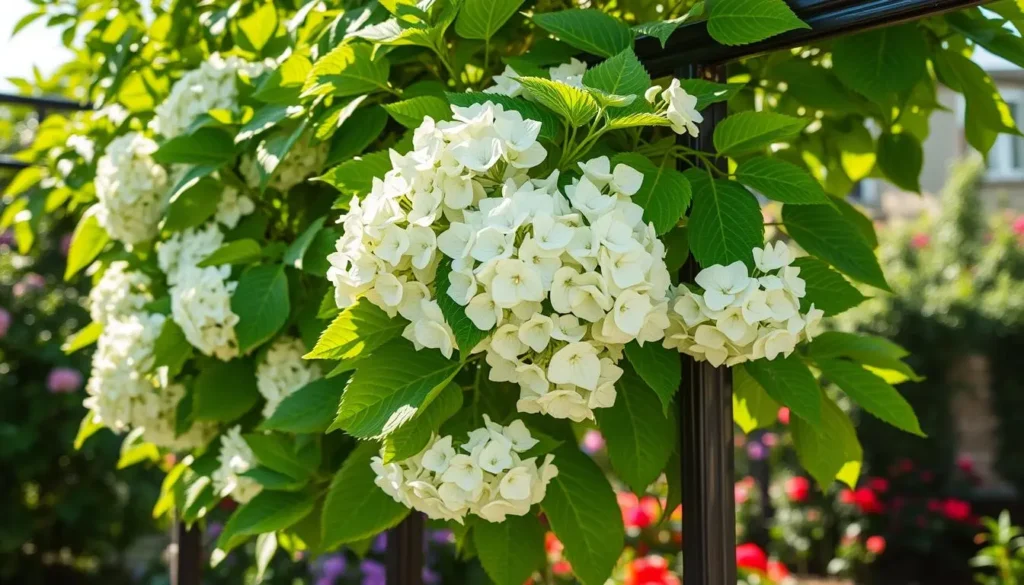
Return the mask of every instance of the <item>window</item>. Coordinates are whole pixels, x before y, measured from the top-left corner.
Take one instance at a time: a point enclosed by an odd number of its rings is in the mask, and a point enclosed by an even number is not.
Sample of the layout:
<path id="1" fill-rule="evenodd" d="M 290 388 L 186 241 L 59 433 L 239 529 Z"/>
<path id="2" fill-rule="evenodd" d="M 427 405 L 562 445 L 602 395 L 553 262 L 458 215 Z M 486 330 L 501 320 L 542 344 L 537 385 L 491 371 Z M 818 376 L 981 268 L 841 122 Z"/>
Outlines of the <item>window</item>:
<path id="1" fill-rule="evenodd" d="M 1024 180 L 1024 138 L 1007 134 L 999 134 L 988 156 L 986 177 L 991 180 Z M 1024 90 L 1018 89 L 1001 89 L 1000 92 L 1005 100 L 1015 121 L 1019 127 L 1024 120 Z"/>

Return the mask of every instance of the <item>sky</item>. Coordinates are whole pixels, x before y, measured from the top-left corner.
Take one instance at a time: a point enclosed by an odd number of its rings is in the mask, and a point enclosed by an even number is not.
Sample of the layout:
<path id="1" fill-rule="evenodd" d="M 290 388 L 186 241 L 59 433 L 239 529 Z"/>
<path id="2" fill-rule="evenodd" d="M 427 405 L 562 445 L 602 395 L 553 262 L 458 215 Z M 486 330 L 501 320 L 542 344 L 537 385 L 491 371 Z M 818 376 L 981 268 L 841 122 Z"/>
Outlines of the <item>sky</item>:
<path id="1" fill-rule="evenodd" d="M 17 36 L 11 39 L 11 31 L 20 18 L 32 11 L 32 6 L 28 0 L 0 0 L 4 6 L 0 13 L 0 91 L 10 91 L 14 87 L 7 81 L 8 77 L 31 77 L 33 65 L 37 65 L 44 74 L 48 74 L 63 62 L 69 58 L 69 52 L 61 45 L 59 29 L 47 29 L 42 21 L 37 21 L 19 32 Z"/>

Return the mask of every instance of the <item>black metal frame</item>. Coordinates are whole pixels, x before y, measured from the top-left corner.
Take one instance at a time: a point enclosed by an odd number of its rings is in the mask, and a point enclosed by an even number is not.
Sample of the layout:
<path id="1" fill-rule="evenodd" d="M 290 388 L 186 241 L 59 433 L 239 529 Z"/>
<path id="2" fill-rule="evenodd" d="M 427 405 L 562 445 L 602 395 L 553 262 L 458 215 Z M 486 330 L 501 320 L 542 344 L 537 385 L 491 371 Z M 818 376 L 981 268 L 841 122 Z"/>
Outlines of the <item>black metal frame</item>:
<path id="1" fill-rule="evenodd" d="M 90 104 L 78 102 L 59 97 L 38 97 L 4 93 L 0 93 L 0 105 L 20 106 L 34 109 L 40 122 L 44 119 L 49 111 L 83 111 L 92 109 Z M 32 165 L 7 155 L 0 155 L 0 169 L 8 169 L 19 170 Z"/>

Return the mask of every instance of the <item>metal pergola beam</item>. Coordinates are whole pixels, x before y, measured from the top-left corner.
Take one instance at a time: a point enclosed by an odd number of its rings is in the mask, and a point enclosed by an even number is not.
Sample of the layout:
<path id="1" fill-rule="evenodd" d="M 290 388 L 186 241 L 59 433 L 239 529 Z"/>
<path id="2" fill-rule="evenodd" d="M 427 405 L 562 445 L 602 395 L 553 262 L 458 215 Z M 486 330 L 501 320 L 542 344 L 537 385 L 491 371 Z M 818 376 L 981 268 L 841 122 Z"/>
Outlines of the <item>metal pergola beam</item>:
<path id="1" fill-rule="evenodd" d="M 76 101 L 61 97 L 47 96 L 26 96 L 0 92 L 0 104 L 6 105 L 23 106 L 33 108 L 37 110 L 52 110 L 79 111 L 92 110 L 92 105 Z"/>

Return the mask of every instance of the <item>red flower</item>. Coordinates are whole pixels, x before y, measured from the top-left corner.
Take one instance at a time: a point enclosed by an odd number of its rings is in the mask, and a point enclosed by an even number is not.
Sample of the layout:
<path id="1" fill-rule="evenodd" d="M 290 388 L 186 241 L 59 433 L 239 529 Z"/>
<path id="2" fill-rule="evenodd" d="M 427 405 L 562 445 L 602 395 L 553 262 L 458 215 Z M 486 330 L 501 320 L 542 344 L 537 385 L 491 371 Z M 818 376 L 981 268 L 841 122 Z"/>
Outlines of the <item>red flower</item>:
<path id="1" fill-rule="evenodd" d="M 786 407 L 781 407 L 778 412 L 777 417 L 779 422 L 784 425 L 789 425 L 790 421 L 790 409 Z"/>
<path id="2" fill-rule="evenodd" d="M 747 543 L 736 546 L 736 552 L 737 566 L 742 569 L 753 570 L 763 573 L 767 572 L 767 566 L 768 560 L 766 554 L 760 547 L 753 543 Z"/>
<path id="3" fill-rule="evenodd" d="M 635 559 L 629 566 L 624 585 L 679 585 L 680 581 L 669 569 L 668 562 L 665 558 L 658 556 L 650 556 Z"/>
<path id="4" fill-rule="evenodd" d="M 793 476 L 786 481 L 784 487 L 785 492 L 789 500 L 798 503 L 803 503 L 808 499 L 811 487 L 809 480 L 801 476 Z"/>
<path id="5" fill-rule="evenodd" d="M 874 536 L 868 537 L 865 544 L 867 551 L 877 556 L 882 554 L 886 548 L 886 540 L 881 536 L 876 535 Z"/>
<path id="6" fill-rule="evenodd" d="M 545 548 L 548 555 L 560 555 L 563 549 L 563 545 L 553 532 L 547 532 L 545 538 Z"/>
<path id="7" fill-rule="evenodd" d="M 777 583 L 781 582 L 789 578 L 791 574 L 786 565 L 778 560 L 772 560 L 767 563 L 767 574 L 770 580 Z"/>
<path id="8" fill-rule="evenodd" d="M 930 236 L 925 233 L 918 233 L 913 236 L 911 240 L 911 244 L 914 248 L 918 249 L 922 249 L 928 246 L 930 242 Z"/>
<path id="9" fill-rule="evenodd" d="M 854 502 L 863 513 L 868 514 L 879 514 L 884 512 L 884 506 L 878 497 L 877 493 L 873 490 L 867 487 L 862 487 L 854 491 L 853 496 Z"/>
<path id="10" fill-rule="evenodd" d="M 968 522 L 971 516 L 971 505 L 965 501 L 953 498 L 948 498 L 942 504 L 941 512 L 949 520 L 957 522 Z"/>
<path id="11" fill-rule="evenodd" d="M 875 477 L 869 479 L 867 484 L 869 488 L 879 493 L 886 493 L 889 488 L 889 481 L 884 478 Z"/>
<path id="12" fill-rule="evenodd" d="M 1017 235 L 1024 235 L 1024 215 L 1021 215 L 1014 219 L 1012 226 L 1013 232 Z"/>
<path id="13" fill-rule="evenodd" d="M 914 465 L 912 460 L 908 458 L 903 458 L 897 463 L 898 471 L 904 473 L 908 473 L 914 469 Z"/>
<path id="14" fill-rule="evenodd" d="M 855 502 L 854 492 L 848 489 L 844 489 L 839 493 L 838 500 L 843 504 L 849 505 L 853 505 Z"/>
<path id="15" fill-rule="evenodd" d="M 568 561 L 561 560 L 556 562 L 552 566 L 552 570 L 556 576 L 567 576 L 571 575 L 572 571 L 572 567 Z"/>
<path id="16" fill-rule="evenodd" d="M 745 504 L 750 498 L 750 494 L 755 485 L 755 481 L 753 477 L 747 476 L 734 484 L 734 497 L 737 504 Z"/>

